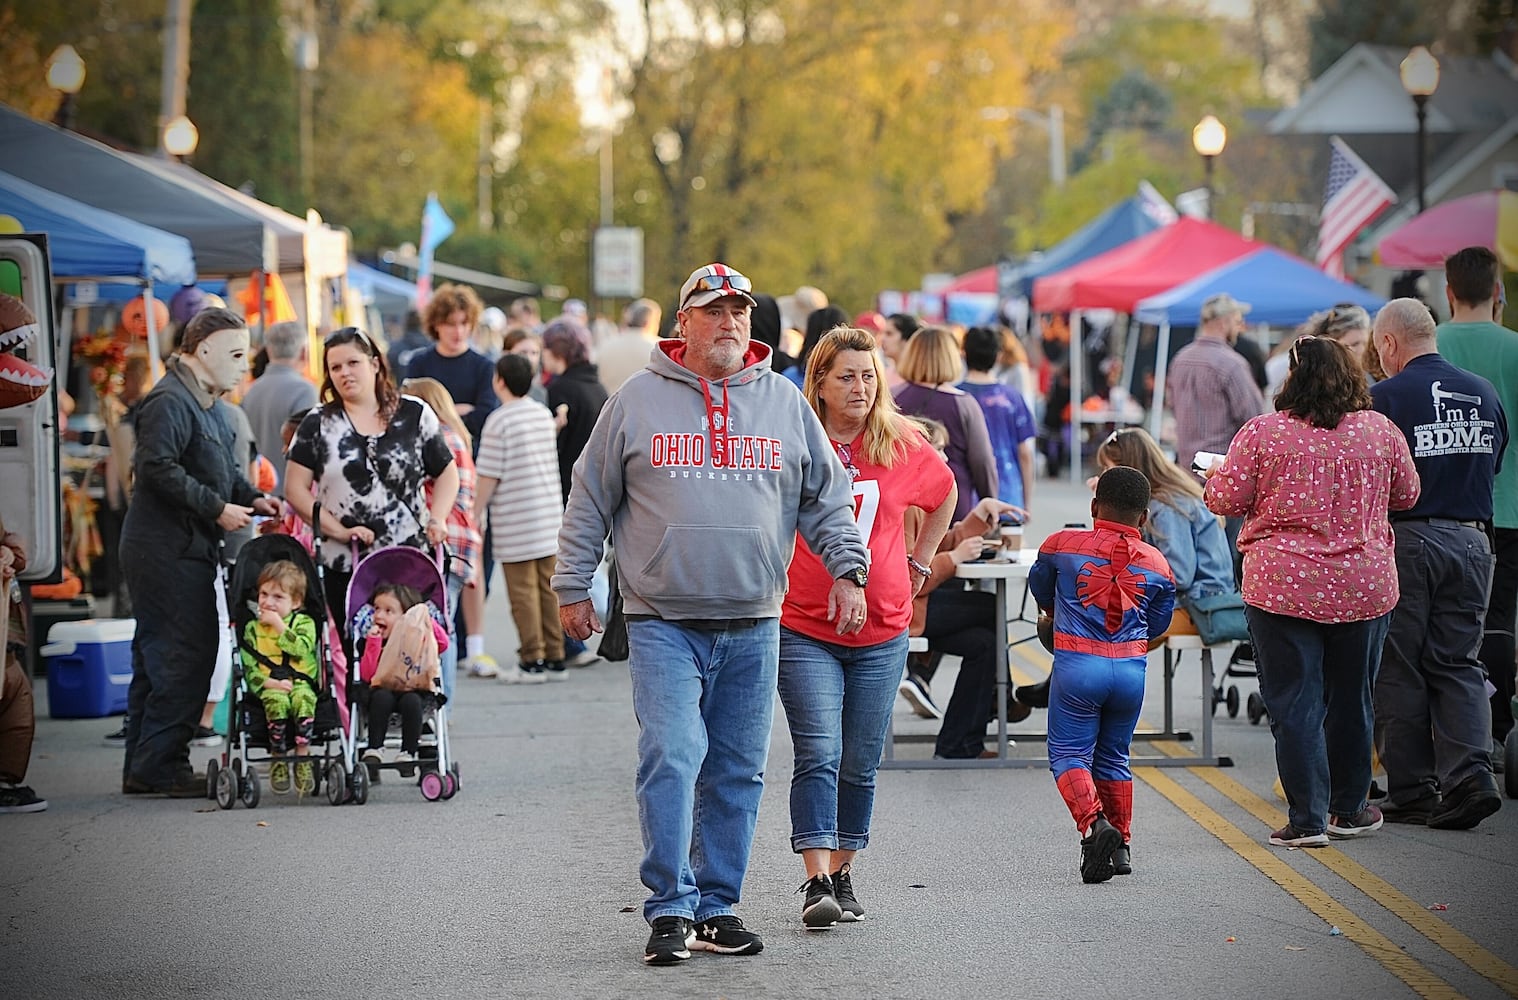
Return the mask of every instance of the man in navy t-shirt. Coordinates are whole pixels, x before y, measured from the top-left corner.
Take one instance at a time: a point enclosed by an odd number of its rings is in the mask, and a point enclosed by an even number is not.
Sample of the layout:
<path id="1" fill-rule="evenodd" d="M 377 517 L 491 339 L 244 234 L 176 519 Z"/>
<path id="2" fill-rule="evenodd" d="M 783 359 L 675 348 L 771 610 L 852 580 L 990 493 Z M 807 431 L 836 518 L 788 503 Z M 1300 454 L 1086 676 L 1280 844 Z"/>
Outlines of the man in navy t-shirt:
<path id="1" fill-rule="evenodd" d="M 477 455 L 479 438 L 486 416 L 499 405 L 493 386 L 494 366 L 490 360 L 472 348 L 470 342 L 483 307 L 476 293 L 469 286 L 446 284 L 436 290 L 425 308 L 424 323 L 427 334 L 436 342 L 432 348 L 412 355 L 402 378 L 433 378 L 445 387 L 473 440 L 473 452 Z"/>
<path id="2" fill-rule="evenodd" d="M 1493 483 L 1508 441 L 1507 420 L 1490 381 L 1448 363 L 1437 353 L 1435 325 L 1428 308 L 1415 299 L 1392 300 L 1376 317 L 1372 335 L 1389 378 L 1371 387 L 1376 409 L 1395 422 L 1407 438 L 1423 488 L 1415 507 L 1393 516 L 1400 597 L 1391 622 L 1374 691 L 1376 745 L 1388 776 L 1387 820 L 1469 830 L 1501 807 L 1491 763 L 1491 717 L 1485 689 L 1485 673 L 1477 657 L 1494 560 L 1488 530 L 1493 513 Z"/>

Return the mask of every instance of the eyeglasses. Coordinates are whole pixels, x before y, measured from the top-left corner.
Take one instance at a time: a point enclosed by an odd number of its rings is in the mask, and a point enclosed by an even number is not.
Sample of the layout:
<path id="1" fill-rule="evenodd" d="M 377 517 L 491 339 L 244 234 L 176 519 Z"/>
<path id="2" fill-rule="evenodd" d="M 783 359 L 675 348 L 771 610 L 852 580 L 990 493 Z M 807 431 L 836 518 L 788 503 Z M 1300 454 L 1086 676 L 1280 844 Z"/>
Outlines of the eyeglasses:
<path id="1" fill-rule="evenodd" d="M 726 290 L 736 292 L 751 292 L 753 287 L 751 280 L 740 274 L 708 274 L 697 278 L 691 289 L 685 296 L 686 301 L 697 292 Z"/>
<path id="2" fill-rule="evenodd" d="M 1289 359 L 1290 367 L 1294 369 L 1298 364 L 1299 360 L 1298 351 L 1299 347 L 1304 343 L 1318 339 L 1317 335 L 1304 335 L 1296 340 L 1293 344 L 1289 352 Z"/>

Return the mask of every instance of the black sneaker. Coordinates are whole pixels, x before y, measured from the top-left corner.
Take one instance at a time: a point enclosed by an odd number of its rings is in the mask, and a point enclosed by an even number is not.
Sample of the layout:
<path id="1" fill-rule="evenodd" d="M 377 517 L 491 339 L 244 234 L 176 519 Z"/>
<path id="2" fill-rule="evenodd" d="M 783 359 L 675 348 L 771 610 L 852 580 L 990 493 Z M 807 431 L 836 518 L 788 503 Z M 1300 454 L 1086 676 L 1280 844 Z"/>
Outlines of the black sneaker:
<path id="1" fill-rule="evenodd" d="M 197 726 L 195 733 L 190 742 L 191 746 L 201 747 L 220 746 L 224 738 L 214 728 L 203 726 Z"/>
<path id="2" fill-rule="evenodd" d="M 1124 843 L 1113 852 L 1112 863 L 1114 875 L 1128 876 L 1132 874 L 1131 849 L 1129 844 Z"/>
<path id="3" fill-rule="evenodd" d="M 1445 793 L 1439 806 L 1430 813 L 1426 825 L 1431 828 L 1463 830 L 1475 828 L 1483 820 L 1501 809 L 1501 797 L 1492 773 L 1479 771 L 1468 776 Z"/>
<path id="4" fill-rule="evenodd" d="M 1083 883 L 1094 884 L 1107 881 L 1114 876 L 1113 854 L 1122 844 L 1121 834 L 1103 815 L 1099 815 L 1081 843 L 1082 858 L 1080 867 Z"/>
<path id="5" fill-rule="evenodd" d="M 124 747 L 127 735 L 127 727 L 124 720 L 120 728 L 104 736 L 103 741 L 106 746 L 119 749 Z"/>
<path id="6" fill-rule="evenodd" d="M 14 785 L 0 785 L 0 814 L 15 813 L 31 813 L 45 811 L 48 806 L 47 801 L 39 797 L 28 786 Z"/>
<path id="7" fill-rule="evenodd" d="M 802 916 L 804 925 L 811 930 L 831 928 L 841 917 L 843 912 L 835 893 L 832 882 L 828 875 L 822 874 L 808 879 L 797 891 L 805 893 Z"/>
<path id="8" fill-rule="evenodd" d="M 567 680 L 566 662 L 562 660 L 548 660 L 543 662 L 543 668 L 542 673 L 546 680 L 555 682 Z"/>
<path id="9" fill-rule="evenodd" d="M 691 955 L 690 949 L 694 936 L 692 921 L 680 916 L 663 916 L 655 919 L 652 924 L 652 933 L 645 948 L 644 962 L 651 965 L 672 964 L 690 959 Z"/>
<path id="10" fill-rule="evenodd" d="M 834 890 L 834 895 L 842 912 L 838 919 L 842 922 L 853 922 L 863 920 L 866 912 L 855 895 L 852 887 L 851 864 L 845 864 L 840 870 L 832 875 L 831 879 Z"/>
<path id="11" fill-rule="evenodd" d="M 909 671 L 899 685 L 898 692 L 912 707 L 915 714 L 922 718 L 933 719 L 943 719 L 943 713 L 933 700 L 930 693 L 928 680 L 921 675 Z"/>
<path id="12" fill-rule="evenodd" d="M 711 917 L 695 924 L 695 937 L 690 946 L 696 949 L 731 955 L 758 954 L 763 948 L 763 943 L 759 935 L 746 929 L 740 918 L 730 913 Z"/>
<path id="13" fill-rule="evenodd" d="M 1412 825 L 1426 825 L 1430 816 L 1441 804 L 1438 795 L 1429 795 L 1400 804 L 1387 799 L 1381 804 L 1380 809 L 1385 823 Z"/>
<path id="14" fill-rule="evenodd" d="M 1023 705 L 1033 708 L 1047 709 L 1049 702 L 1049 682 L 1046 680 L 1037 684 L 1016 686 L 1014 693 L 1015 699 Z"/>

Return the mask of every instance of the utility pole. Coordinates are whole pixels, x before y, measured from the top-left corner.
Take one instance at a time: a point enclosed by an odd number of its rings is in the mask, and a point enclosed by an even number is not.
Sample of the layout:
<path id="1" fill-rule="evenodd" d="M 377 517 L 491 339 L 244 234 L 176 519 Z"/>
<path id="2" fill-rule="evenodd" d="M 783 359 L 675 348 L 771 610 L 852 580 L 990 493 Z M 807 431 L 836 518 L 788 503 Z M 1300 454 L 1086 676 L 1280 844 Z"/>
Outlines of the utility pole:
<path id="1" fill-rule="evenodd" d="M 189 73 L 188 54 L 190 38 L 190 23 L 192 0 L 167 0 L 166 16 L 163 37 L 163 56 L 161 97 L 157 139 L 157 156 L 169 158 L 163 135 L 169 124 L 185 114 L 187 81 Z"/>
<path id="2" fill-rule="evenodd" d="M 302 27 L 296 52 L 299 108 L 298 140 L 299 182 L 302 204 L 308 208 L 314 203 L 314 74 L 319 64 L 319 44 L 316 30 L 314 0 L 302 0 Z"/>

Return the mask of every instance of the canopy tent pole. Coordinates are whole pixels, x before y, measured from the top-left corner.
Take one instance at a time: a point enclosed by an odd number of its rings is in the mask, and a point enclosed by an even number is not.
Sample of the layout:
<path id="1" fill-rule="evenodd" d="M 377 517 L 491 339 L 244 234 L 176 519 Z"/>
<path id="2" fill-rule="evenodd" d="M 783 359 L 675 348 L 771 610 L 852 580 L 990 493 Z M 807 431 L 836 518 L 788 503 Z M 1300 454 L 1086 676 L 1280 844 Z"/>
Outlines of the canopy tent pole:
<path id="1" fill-rule="evenodd" d="M 1168 350 L 1170 339 L 1170 323 L 1167 319 L 1160 324 L 1156 345 L 1155 386 L 1150 414 L 1150 433 L 1157 444 L 1160 440 L 1168 363 Z"/>
<path id="2" fill-rule="evenodd" d="M 1140 336 L 1142 329 L 1142 324 L 1137 323 L 1132 315 L 1128 313 L 1125 324 L 1125 347 L 1124 376 L 1123 383 L 1129 399 L 1134 398 L 1135 382 L 1135 376 Z"/>
<path id="3" fill-rule="evenodd" d="M 1070 479 L 1073 484 L 1080 484 L 1083 480 L 1083 460 L 1082 417 L 1083 395 L 1082 386 L 1084 362 L 1083 352 L 1082 317 L 1080 310 L 1072 310 L 1069 316 L 1070 346 L 1070 358 L 1069 362 L 1070 376 Z"/>

